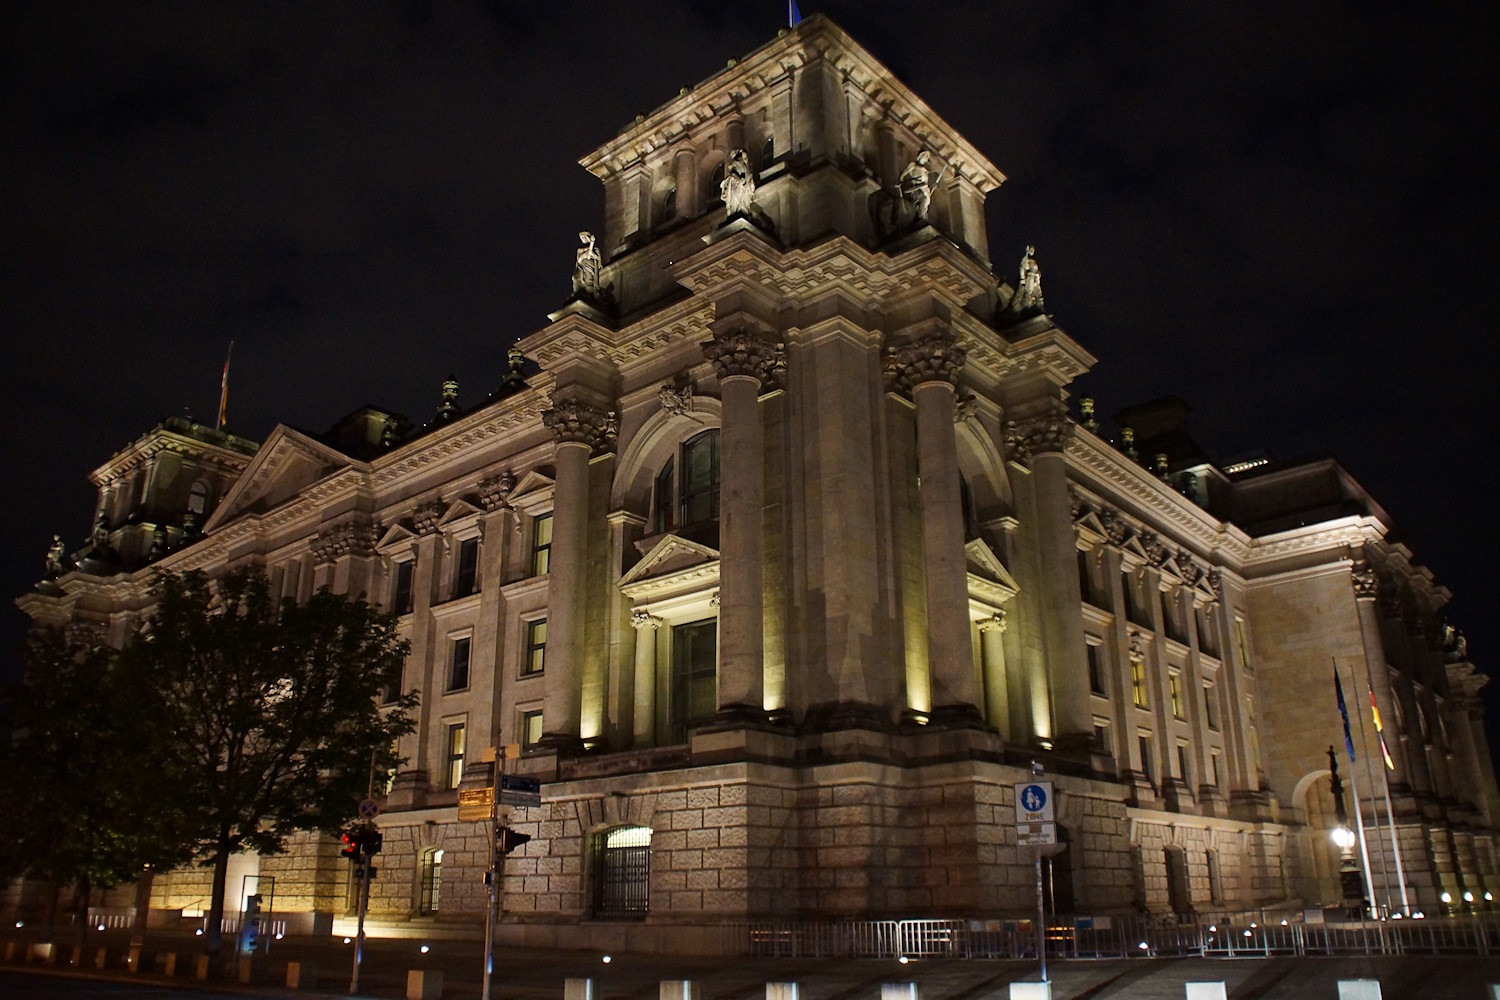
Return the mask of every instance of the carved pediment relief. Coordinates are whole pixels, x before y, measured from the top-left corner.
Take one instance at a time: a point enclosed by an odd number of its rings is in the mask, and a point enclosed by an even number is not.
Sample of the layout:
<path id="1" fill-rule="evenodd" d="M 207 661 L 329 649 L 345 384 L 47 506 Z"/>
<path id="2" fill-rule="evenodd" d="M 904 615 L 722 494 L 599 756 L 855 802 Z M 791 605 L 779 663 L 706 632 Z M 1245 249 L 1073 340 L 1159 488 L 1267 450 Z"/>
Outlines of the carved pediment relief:
<path id="1" fill-rule="evenodd" d="M 482 509 L 464 498 L 459 498 L 451 503 L 443 514 L 438 520 L 437 527 L 441 529 L 445 529 L 457 523 L 474 517 L 483 513 Z"/>
<path id="2" fill-rule="evenodd" d="M 403 524 L 397 523 L 388 527 L 376 542 L 376 549 L 383 552 L 388 549 L 396 548 L 409 543 L 418 536 Z"/>
<path id="3" fill-rule="evenodd" d="M 556 481 L 534 469 L 521 476 L 509 494 L 508 501 L 514 509 L 533 516 L 546 510 L 551 504 Z"/>
<path id="4" fill-rule="evenodd" d="M 211 532 L 245 514 L 265 512 L 302 493 L 306 488 L 355 463 L 337 451 L 294 429 L 281 425 L 273 431 L 264 445 L 260 448 L 204 526 L 204 532 Z"/>
<path id="5" fill-rule="evenodd" d="M 1081 515 L 1075 519 L 1074 526 L 1077 536 L 1078 547 L 1085 551 L 1091 550 L 1109 540 L 1109 531 L 1097 512 L 1086 508 Z"/>

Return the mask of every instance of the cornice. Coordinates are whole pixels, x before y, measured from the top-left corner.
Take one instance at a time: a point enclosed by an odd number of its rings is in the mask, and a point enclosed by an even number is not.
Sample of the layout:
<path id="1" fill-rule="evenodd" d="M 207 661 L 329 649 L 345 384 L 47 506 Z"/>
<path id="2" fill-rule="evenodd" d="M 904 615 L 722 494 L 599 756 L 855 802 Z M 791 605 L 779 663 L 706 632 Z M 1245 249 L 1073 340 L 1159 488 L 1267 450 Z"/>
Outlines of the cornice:
<path id="1" fill-rule="evenodd" d="M 441 462 L 460 452 L 488 443 L 506 434 L 523 428 L 532 429 L 541 427 L 541 412 L 551 406 L 550 398 L 533 386 L 456 422 L 450 427 L 430 435 L 373 464 L 373 483 L 376 488 L 382 488 Z"/>
<path id="2" fill-rule="evenodd" d="M 1262 567 L 1282 559 L 1319 552 L 1343 554 L 1368 542 L 1378 542 L 1385 537 L 1388 528 L 1377 519 L 1366 515 L 1351 515 L 1254 539 L 1243 565 L 1247 575 L 1257 567 Z"/>

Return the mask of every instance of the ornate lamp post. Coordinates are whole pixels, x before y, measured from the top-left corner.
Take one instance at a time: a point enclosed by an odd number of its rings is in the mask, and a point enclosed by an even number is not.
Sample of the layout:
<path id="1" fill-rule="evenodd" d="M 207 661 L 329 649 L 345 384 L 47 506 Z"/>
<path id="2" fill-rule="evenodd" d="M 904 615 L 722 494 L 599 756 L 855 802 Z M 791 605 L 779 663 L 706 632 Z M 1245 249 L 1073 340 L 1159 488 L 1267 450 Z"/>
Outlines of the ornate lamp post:
<path id="1" fill-rule="evenodd" d="M 1352 916 L 1362 913 L 1368 905 L 1358 864 L 1355 858 L 1353 848 L 1356 841 L 1355 833 L 1350 829 L 1348 813 L 1345 807 L 1342 782 L 1339 776 L 1336 753 L 1331 745 L 1328 751 L 1331 776 L 1331 788 L 1335 809 L 1336 826 L 1331 832 L 1331 837 L 1340 850 L 1340 867 L 1341 905 Z"/>

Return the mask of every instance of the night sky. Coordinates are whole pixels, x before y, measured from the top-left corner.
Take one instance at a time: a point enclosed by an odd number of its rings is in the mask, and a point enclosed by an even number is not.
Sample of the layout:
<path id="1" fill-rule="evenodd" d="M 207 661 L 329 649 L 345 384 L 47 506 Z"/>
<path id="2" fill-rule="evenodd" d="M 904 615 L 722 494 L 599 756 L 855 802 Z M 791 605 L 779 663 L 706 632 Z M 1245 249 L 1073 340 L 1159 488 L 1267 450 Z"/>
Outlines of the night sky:
<path id="1" fill-rule="evenodd" d="M 165 416 L 186 412 L 212 422 L 226 347 L 234 340 L 229 429 L 261 441 L 278 421 L 317 432 L 366 402 L 428 420 L 451 373 L 467 406 L 499 386 L 507 347 L 567 299 L 577 231 L 602 229 L 602 188 L 575 162 L 632 121 L 772 38 L 786 16 L 780 0 L 71 4 L 49 0 L 0 12 L 0 311 L 10 527 L 0 538 L 1 591 L 16 596 L 40 578 L 52 532 L 82 545 L 94 504 L 86 474 Z M 1036 244 L 1049 311 L 1101 362 L 1082 384 L 1106 418 L 1127 405 L 1174 392 L 1194 406 L 1193 433 L 1221 461 L 1261 446 L 1281 459 L 1331 450 L 1390 512 L 1419 560 L 1457 595 L 1449 610 L 1481 668 L 1494 665 L 1492 480 L 1498 302 L 1494 4 L 1292 3 L 800 2 L 803 14 L 828 13 L 1010 177 L 989 199 L 990 246 L 998 271 L 1010 277 L 1026 244 Z M 0 617 L 7 657 L 25 618 L 8 604 Z M 1490 691 L 1492 741 L 1500 736 L 1500 690 Z"/>

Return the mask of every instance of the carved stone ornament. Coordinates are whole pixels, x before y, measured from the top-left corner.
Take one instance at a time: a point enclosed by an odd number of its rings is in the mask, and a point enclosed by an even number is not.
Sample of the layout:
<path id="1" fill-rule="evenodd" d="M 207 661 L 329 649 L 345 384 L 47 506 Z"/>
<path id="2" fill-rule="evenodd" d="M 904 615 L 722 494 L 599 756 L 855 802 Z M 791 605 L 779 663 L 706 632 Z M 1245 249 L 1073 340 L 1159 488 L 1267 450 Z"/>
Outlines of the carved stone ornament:
<path id="1" fill-rule="evenodd" d="M 929 382 L 941 382 L 956 386 L 958 373 L 966 361 L 967 351 L 956 343 L 956 335 L 949 331 L 928 336 L 904 345 L 888 347 L 886 353 L 885 377 L 887 390 L 908 394 L 915 386 Z"/>
<path id="2" fill-rule="evenodd" d="M 659 390 L 659 399 L 663 411 L 672 416 L 679 416 L 693 413 L 693 388 L 691 384 L 685 385 L 679 390 L 668 384 L 663 384 Z"/>
<path id="3" fill-rule="evenodd" d="M 727 217 L 731 219 L 739 215 L 750 215 L 753 210 L 753 197 L 755 189 L 755 181 L 746 150 L 741 148 L 731 151 L 726 165 L 725 174 L 719 186 Z"/>
<path id="4" fill-rule="evenodd" d="M 1009 459 L 1026 463 L 1036 454 L 1056 453 L 1064 451 L 1076 425 L 1069 419 L 1062 402 L 1056 402 L 1051 411 L 1020 421 L 1011 421 L 1006 424 L 1006 446 Z"/>
<path id="5" fill-rule="evenodd" d="M 1203 567 L 1193 560 L 1190 554 L 1185 550 L 1180 550 L 1177 557 L 1178 564 L 1181 570 L 1184 582 L 1193 587 L 1202 579 L 1206 572 Z"/>
<path id="6" fill-rule="evenodd" d="M 1035 247 L 1028 245 L 1020 262 L 1018 279 L 1015 293 L 1004 309 L 1004 315 L 1018 319 L 1044 314 L 1045 308 L 1041 287 L 1040 270 L 1035 258 Z"/>
<path id="7" fill-rule="evenodd" d="M 478 485 L 478 492 L 480 503 L 484 510 L 491 511 L 498 509 L 511 509 L 508 497 L 516 485 L 516 476 L 509 470 L 498 475 L 481 480 Z"/>
<path id="8" fill-rule="evenodd" d="M 1144 532 L 1141 536 L 1141 544 L 1150 565 L 1157 567 L 1162 566 L 1170 556 L 1170 552 L 1154 532 Z"/>
<path id="9" fill-rule="evenodd" d="M 378 528 L 371 524 L 344 523 L 332 526 L 319 532 L 310 549 L 316 564 L 332 562 L 343 556 L 373 556 L 378 538 Z"/>
<path id="10" fill-rule="evenodd" d="M 1026 425 L 1016 421 L 1007 421 L 1004 426 L 1004 444 L 1006 456 L 1009 460 L 1028 465 L 1032 457 L 1032 442 Z"/>
<path id="11" fill-rule="evenodd" d="M 1145 651 L 1140 632 L 1132 631 L 1130 637 L 1128 656 L 1131 661 L 1143 661 L 1145 657 Z"/>
<path id="12" fill-rule="evenodd" d="M 977 418 L 977 397 L 971 393 L 966 393 L 955 400 L 954 424 L 962 424 Z"/>
<path id="13" fill-rule="evenodd" d="M 554 400 L 554 408 L 542 412 L 543 424 L 553 430 L 558 443 L 578 442 L 588 445 L 593 452 L 602 452 L 612 448 L 618 427 L 615 414 L 609 413 L 574 399 Z"/>
<path id="14" fill-rule="evenodd" d="M 630 621 L 631 626 L 638 630 L 647 628 L 658 629 L 665 624 L 664 620 L 642 609 L 635 609 L 631 612 Z"/>
<path id="15" fill-rule="evenodd" d="M 1089 512 L 1089 507 L 1077 491 L 1071 488 L 1068 489 L 1070 513 L 1072 520 L 1076 521 Z"/>
<path id="16" fill-rule="evenodd" d="M 736 376 L 747 376 L 755 378 L 763 385 L 772 379 L 780 357 L 778 344 L 751 331 L 736 329 L 716 333 L 713 340 L 701 343 L 705 358 L 713 363 L 720 379 Z"/>
<path id="17" fill-rule="evenodd" d="M 1359 561 L 1353 565 L 1351 572 L 1351 580 L 1356 599 L 1373 600 L 1379 596 L 1380 592 L 1377 573 L 1367 562 Z"/>
<path id="18" fill-rule="evenodd" d="M 990 617 L 978 621 L 976 627 L 981 634 L 993 631 L 1004 633 L 1008 626 L 1006 611 L 1000 610 Z"/>
<path id="19" fill-rule="evenodd" d="M 411 519 L 413 529 L 416 534 L 423 535 L 430 533 L 436 528 L 438 521 L 446 510 L 444 504 L 439 500 L 432 500 L 420 504 L 414 509 Z"/>
<path id="20" fill-rule="evenodd" d="M 1224 583 L 1222 570 L 1218 568 L 1214 568 L 1209 571 L 1208 576 L 1208 584 L 1217 599 L 1222 601 L 1224 594 Z"/>
<path id="21" fill-rule="evenodd" d="M 720 607 L 720 592 L 716 590 L 710 595 L 710 606 L 714 608 Z"/>
<path id="22" fill-rule="evenodd" d="M 1105 528 L 1107 538 L 1110 544 L 1119 547 L 1123 545 L 1127 537 L 1129 529 L 1127 523 L 1114 510 L 1105 509 L 1100 512 L 1100 520 Z"/>

